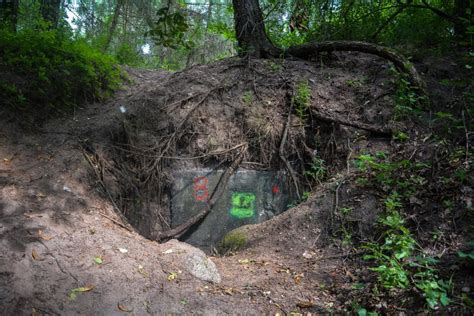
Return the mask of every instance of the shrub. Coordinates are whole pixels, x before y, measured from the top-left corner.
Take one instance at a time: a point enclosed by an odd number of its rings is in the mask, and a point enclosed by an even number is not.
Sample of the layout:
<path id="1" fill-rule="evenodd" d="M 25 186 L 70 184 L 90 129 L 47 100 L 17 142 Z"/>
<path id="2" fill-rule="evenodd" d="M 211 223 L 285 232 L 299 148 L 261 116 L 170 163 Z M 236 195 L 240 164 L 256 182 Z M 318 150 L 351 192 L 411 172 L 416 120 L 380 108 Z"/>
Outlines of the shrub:
<path id="1" fill-rule="evenodd" d="M 19 111 L 29 114 L 31 118 L 39 119 L 51 114 L 71 109 L 76 105 L 86 101 L 98 100 L 107 96 L 119 86 L 121 79 L 121 72 L 115 65 L 114 59 L 91 48 L 82 40 L 72 40 L 67 34 L 55 30 L 45 31 L 25 30 L 15 33 L 0 29 L 0 85 L 0 104 L 15 113 Z"/>
<path id="2" fill-rule="evenodd" d="M 235 251 L 239 250 L 243 248 L 247 242 L 247 239 L 244 233 L 239 231 L 232 231 L 225 235 L 220 244 L 220 248 L 224 251 Z"/>

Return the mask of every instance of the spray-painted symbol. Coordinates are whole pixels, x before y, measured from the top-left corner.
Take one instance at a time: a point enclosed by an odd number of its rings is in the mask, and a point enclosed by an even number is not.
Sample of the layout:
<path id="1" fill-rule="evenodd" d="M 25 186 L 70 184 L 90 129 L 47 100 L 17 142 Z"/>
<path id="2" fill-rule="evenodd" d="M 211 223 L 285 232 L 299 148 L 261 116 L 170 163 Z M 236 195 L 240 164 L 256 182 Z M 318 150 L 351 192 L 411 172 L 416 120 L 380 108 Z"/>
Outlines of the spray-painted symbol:
<path id="1" fill-rule="evenodd" d="M 274 184 L 272 188 L 272 192 L 273 194 L 277 194 L 281 191 L 280 190 L 279 186 L 275 184 L 275 186 Z"/>
<path id="2" fill-rule="evenodd" d="M 230 212 L 231 216 L 241 219 L 254 217 L 255 213 L 255 203 L 256 197 L 254 193 L 247 193 L 235 192 L 232 194 L 232 198 L 231 202 L 232 204 Z"/>
<path id="3" fill-rule="evenodd" d="M 198 177 L 193 180 L 194 183 L 193 188 L 193 195 L 196 201 L 202 202 L 207 201 L 209 195 L 208 188 L 208 179 L 205 177 Z"/>

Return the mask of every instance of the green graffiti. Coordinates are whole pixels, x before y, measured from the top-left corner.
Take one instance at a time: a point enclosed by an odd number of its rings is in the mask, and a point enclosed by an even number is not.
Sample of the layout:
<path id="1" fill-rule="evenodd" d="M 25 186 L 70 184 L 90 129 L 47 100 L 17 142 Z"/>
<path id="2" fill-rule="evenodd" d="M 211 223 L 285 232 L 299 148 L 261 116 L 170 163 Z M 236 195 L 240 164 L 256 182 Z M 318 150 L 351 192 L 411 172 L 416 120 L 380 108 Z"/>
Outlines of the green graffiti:
<path id="1" fill-rule="evenodd" d="M 232 216 L 240 219 L 253 217 L 255 214 L 255 203 L 256 197 L 254 193 L 248 193 L 234 192 L 231 199 L 232 205 L 230 213 Z"/>

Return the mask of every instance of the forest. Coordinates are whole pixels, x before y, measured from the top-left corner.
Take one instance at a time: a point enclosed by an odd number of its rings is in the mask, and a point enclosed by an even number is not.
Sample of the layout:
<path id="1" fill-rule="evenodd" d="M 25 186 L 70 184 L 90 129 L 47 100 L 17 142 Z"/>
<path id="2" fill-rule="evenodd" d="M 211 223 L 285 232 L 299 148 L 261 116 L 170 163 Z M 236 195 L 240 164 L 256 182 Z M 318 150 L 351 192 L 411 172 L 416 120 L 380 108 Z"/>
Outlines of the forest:
<path id="1" fill-rule="evenodd" d="M 472 141 L 474 126 L 474 0 L 0 0 L 0 315 L 225 314 L 317 315 L 326 314 L 383 315 L 437 314 L 465 316 L 474 312 L 474 182 Z"/>

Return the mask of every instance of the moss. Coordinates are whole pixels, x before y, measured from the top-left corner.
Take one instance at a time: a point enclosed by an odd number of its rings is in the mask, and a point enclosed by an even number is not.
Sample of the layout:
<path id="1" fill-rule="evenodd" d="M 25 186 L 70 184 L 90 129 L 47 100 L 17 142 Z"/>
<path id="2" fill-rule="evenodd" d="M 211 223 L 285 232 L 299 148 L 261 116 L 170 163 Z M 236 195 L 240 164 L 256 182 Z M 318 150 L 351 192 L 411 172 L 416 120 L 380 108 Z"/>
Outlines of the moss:
<path id="1" fill-rule="evenodd" d="M 245 246 L 247 242 L 247 238 L 245 234 L 241 231 L 232 231 L 227 234 L 226 234 L 222 240 L 221 239 L 220 246 L 221 250 L 226 251 L 236 251 L 241 249 Z"/>

